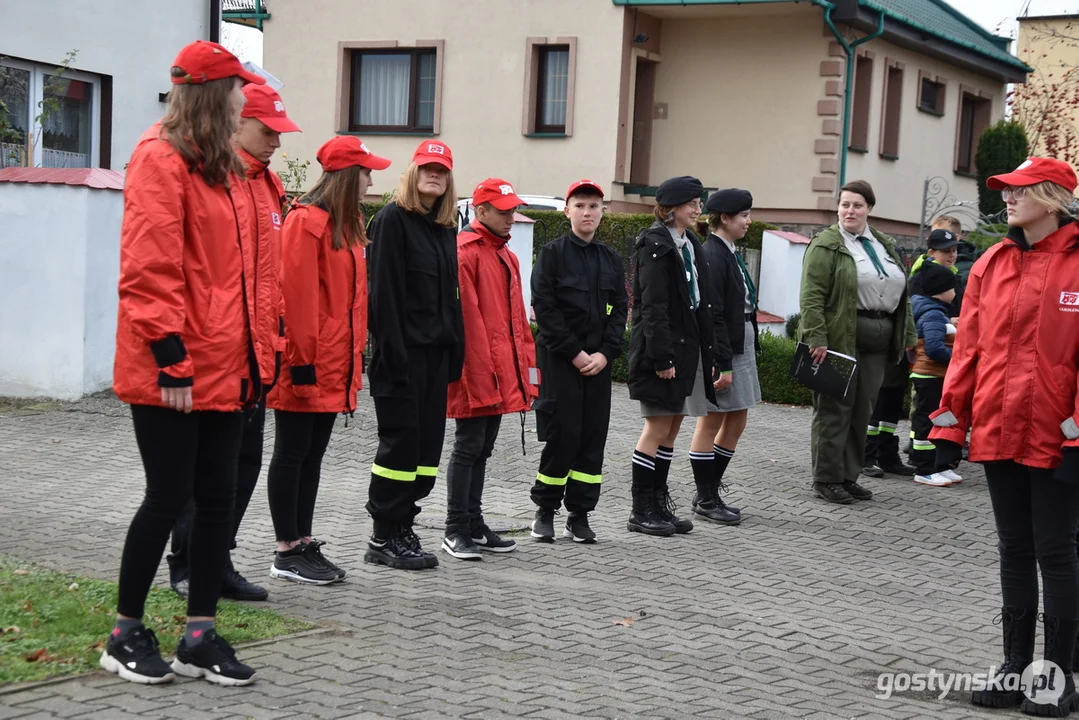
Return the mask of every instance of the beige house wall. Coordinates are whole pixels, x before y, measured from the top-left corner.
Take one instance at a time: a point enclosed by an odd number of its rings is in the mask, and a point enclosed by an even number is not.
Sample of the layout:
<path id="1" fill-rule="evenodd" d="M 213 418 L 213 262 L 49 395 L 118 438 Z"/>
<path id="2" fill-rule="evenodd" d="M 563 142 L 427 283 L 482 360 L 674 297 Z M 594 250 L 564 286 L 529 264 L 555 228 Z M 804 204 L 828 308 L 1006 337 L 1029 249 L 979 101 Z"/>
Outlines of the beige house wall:
<path id="1" fill-rule="evenodd" d="M 456 192 L 464 197 L 483 177 L 498 176 L 510 181 L 521 193 L 563 195 L 571 181 L 585 177 L 608 183 L 614 177 L 622 54 L 623 10 L 606 1 L 545 0 L 541 3 L 498 0 L 439 1 L 423 0 L 366 0 L 362 4 L 337 0 L 308 0 L 275 3 L 272 19 L 265 24 L 264 66 L 286 84 L 281 93 L 289 114 L 305 132 L 282 136 L 282 151 L 295 158 L 311 160 L 308 185 L 320 176 L 315 156 L 318 147 L 338 131 L 340 70 L 343 65 L 341 43 L 397 42 L 401 47 L 444 40 L 439 138 L 454 150 Z M 563 38 L 577 36 L 572 137 L 533 139 L 521 134 L 528 37 Z M 388 170 L 374 174 L 373 194 L 393 190 L 423 135 L 360 135 L 372 151 L 394 161 Z M 285 165 L 277 155 L 272 166 L 280 171 Z"/>
<path id="2" fill-rule="evenodd" d="M 991 124 L 1003 118 L 1005 90 L 1001 83 L 878 39 L 860 46 L 857 50 L 866 50 L 874 54 L 872 90 L 870 105 L 868 153 L 848 153 L 847 180 L 864 179 L 871 183 L 877 196 L 876 216 L 913 223 L 919 222 L 925 178 L 940 176 L 948 182 L 951 194 L 958 200 L 977 201 L 977 181 L 954 172 L 960 104 L 960 85 L 992 96 Z M 886 60 L 903 63 L 903 87 L 901 104 L 898 160 L 889 160 L 879 157 Z M 919 71 L 946 80 L 944 115 L 940 117 L 918 110 Z"/>
<path id="3" fill-rule="evenodd" d="M 816 203 L 810 180 L 819 173 L 819 156 L 814 153 L 814 141 L 821 136 L 821 121 L 817 114 L 817 102 L 824 97 L 825 80 L 818 75 L 821 61 L 828 59 L 828 39 L 823 36 L 819 9 L 791 4 L 783 15 L 727 17 L 683 20 L 664 18 L 655 96 L 657 103 L 668 103 L 668 119 L 654 120 L 651 177 L 654 185 L 671 176 L 695 175 L 708 187 L 742 187 L 751 190 L 757 207 L 815 209 Z"/>
<path id="4" fill-rule="evenodd" d="M 1070 74 L 1071 79 L 1066 83 L 1066 87 L 1075 88 L 1079 80 L 1077 73 L 1079 65 L 1079 34 L 1079 14 L 1070 17 L 1020 18 L 1017 46 L 1017 56 L 1036 69 L 1030 76 L 1033 82 L 1043 87 L 1062 82 Z M 1037 145 L 1031 150 L 1034 155 L 1046 155 L 1043 137 L 1034 137 L 1030 140 Z M 1073 108 L 1067 114 L 1072 127 L 1079 135 L 1079 109 Z M 1016 112 L 1022 116 L 1024 109 L 1021 102 L 1016 102 Z"/>

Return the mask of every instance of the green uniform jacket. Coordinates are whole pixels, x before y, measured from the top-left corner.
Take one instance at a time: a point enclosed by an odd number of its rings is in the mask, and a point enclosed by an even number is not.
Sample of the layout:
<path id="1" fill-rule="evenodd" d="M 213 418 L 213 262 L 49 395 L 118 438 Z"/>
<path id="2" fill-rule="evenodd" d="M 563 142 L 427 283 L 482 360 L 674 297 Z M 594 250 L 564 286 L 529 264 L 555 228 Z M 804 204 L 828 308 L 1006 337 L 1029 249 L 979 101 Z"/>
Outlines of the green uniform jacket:
<path id="1" fill-rule="evenodd" d="M 837 224 L 819 233 L 811 242 L 804 255 L 800 296 L 801 317 L 799 327 L 799 339 L 812 347 L 825 347 L 852 356 L 856 354 L 857 273 L 854 258 L 847 249 Z M 910 305 L 908 292 L 905 288 L 895 315 L 897 319 L 889 351 L 891 361 L 898 362 L 905 352 L 905 348 L 916 346 L 917 338 Z M 903 264 L 892 238 L 870 228 L 873 235 L 884 247 L 894 262 L 902 268 Z"/>

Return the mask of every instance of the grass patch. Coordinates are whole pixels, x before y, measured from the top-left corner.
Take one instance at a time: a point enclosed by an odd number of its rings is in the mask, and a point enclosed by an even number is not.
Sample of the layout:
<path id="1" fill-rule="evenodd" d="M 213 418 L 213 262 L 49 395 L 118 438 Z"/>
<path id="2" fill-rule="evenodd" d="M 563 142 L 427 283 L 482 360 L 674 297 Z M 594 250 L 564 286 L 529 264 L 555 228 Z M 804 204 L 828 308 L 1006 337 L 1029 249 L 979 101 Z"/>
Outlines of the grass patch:
<path id="1" fill-rule="evenodd" d="M 114 623 L 117 594 L 117 583 L 48 570 L 0 556 L 0 686 L 8 683 L 43 680 L 52 677 L 90 672 L 98 669 L 98 659 Z M 234 644 L 269 638 L 312 628 L 312 624 L 282 616 L 274 612 L 223 600 L 218 607 L 217 625 L 221 634 Z M 183 632 L 186 602 L 171 591 L 154 587 L 147 600 L 145 622 L 158 636 L 163 657 L 172 654 Z"/>

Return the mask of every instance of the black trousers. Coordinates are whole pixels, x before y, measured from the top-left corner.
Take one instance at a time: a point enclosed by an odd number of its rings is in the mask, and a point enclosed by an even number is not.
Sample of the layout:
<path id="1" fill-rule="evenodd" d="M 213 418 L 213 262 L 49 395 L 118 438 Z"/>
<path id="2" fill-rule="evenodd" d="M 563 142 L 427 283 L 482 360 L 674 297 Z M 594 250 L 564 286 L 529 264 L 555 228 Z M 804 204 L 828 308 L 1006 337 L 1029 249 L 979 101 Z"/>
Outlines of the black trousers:
<path id="1" fill-rule="evenodd" d="M 197 411 L 187 414 L 157 406 L 133 405 L 131 409 L 135 433 L 146 476 L 145 496 L 129 528 L 123 550 L 119 580 L 118 613 L 128 617 L 143 617 L 145 600 L 163 555 L 171 529 L 191 498 L 195 506 L 190 543 L 190 590 L 188 600 L 188 614 L 192 616 L 214 616 L 227 561 L 233 524 L 233 510 L 243 418 L 240 412 Z"/>
<path id="2" fill-rule="evenodd" d="M 902 415 L 904 399 L 908 389 L 909 364 L 904 357 L 898 364 L 889 364 L 885 371 L 884 380 L 878 394 L 868 425 L 866 438 L 865 465 L 871 465 L 883 461 L 887 464 L 899 464 L 901 460 L 899 453 L 899 440 L 896 433 L 897 427 Z"/>
<path id="3" fill-rule="evenodd" d="M 914 405 L 911 422 L 913 435 L 912 442 L 913 446 L 910 458 L 919 475 L 928 475 L 947 468 L 937 464 L 935 444 L 928 438 L 933 425 L 929 415 L 939 408 L 945 378 L 933 378 L 914 378 L 913 382 L 915 390 Z"/>
<path id="4" fill-rule="evenodd" d="M 1079 520 L 1079 483 L 1061 481 L 1053 478 L 1053 471 L 1030 468 L 1011 461 L 985 463 L 985 472 L 997 528 L 1003 606 L 1036 610 L 1039 604 L 1038 587 L 1038 571 L 1040 567 L 1045 614 L 1067 620 L 1079 618 L 1079 560 L 1076 555 L 1076 533 Z"/>
<path id="5" fill-rule="evenodd" d="M 248 507 L 261 471 L 264 441 L 265 405 L 261 402 L 256 406 L 243 411 L 243 426 L 238 466 L 236 492 L 233 515 L 231 550 L 237 547 L 238 530 Z M 174 584 L 190 577 L 190 557 L 189 546 L 195 507 L 193 501 L 189 501 L 184 511 L 174 525 L 172 531 L 171 553 L 167 558 L 170 570 L 170 582 Z M 232 565 L 230 559 L 226 569 Z"/>
<path id="6" fill-rule="evenodd" d="M 367 510 L 373 518 L 375 535 L 382 538 L 393 531 L 395 525 L 411 525 L 420 511 L 418 502 L 429 495 L 434 486 L 441 457 L 445 432 L 450 348 L 442 346 L 409 347 L 408 382 L 392 395 L 374 396 L 379 442 L 372 470 Z"/>
<path id="7" fill-rule="evenodd" d="M 557 510 L 564 502 L 568 512 L 592 512 L 597 506 L 601 491 L 602 471 L 611 411 L 611 364 L 595 376 L 585 377 L 570 363 L 551 356 L 544 348 L 538 347 L 539 363 L 542 373 L 540 397 L 533 405 L 536 417 L 538 439 L 546 443 L 542 452 L 536 482 L 531 491 L 531 499 L 537 506 L 549 510 Z"/>
<path id="8" fill-rule="evenodd" d="M 330 439 L 336 418 L 336 413 L 314 412 L 298 412 L 275 410 L 275 443 L 267 480 L 268 498 L 276 539 L 283 542 L 290 542 L 312 535 L 313 516 L 320 482 L 322 460 Z"/>
<path id="9" fill-rule="evenodd" d="M 447 504 L 446 535 L 470 532 L 477 537 L 476 533 L 484 524 L 482 513 L 482 499 L 487 461 L 491 455 L 500 430 L 502 415 L 457 419 L 454 445 L 447 474 Z"/>

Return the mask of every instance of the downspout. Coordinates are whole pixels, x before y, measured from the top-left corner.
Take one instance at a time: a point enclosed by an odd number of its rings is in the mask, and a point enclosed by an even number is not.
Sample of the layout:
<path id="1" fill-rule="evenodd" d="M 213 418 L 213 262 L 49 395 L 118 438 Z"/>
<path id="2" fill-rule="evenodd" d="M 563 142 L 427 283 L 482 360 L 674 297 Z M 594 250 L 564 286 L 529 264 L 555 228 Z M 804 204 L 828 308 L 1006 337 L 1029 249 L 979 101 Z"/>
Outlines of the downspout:
<path id="1" fill-rule="evenodd" d="M 822 0 L 825 7 L 824 19 L 826 24 L 833 33 L 847 55 L 844 92 L 844 102 L 841 133 L 839 186 L 845 185 L 852 104 L 853 84 L 855 61 L 854 48 L 873 39 L 880 37 L 884 31 L 884 13 L 878 10 L 878 25 L 875 32 L 849 43 L 843 37 L 836 27 L 831 16 L 835 7 L 833 3 Z"/>
<path id="2" fill-rule="evenodd" d="M 209 0 L 209 24 L 208 33 L 210 41 L 220 43 L 221 27 L 221 5 L 220 0 Z"/>

